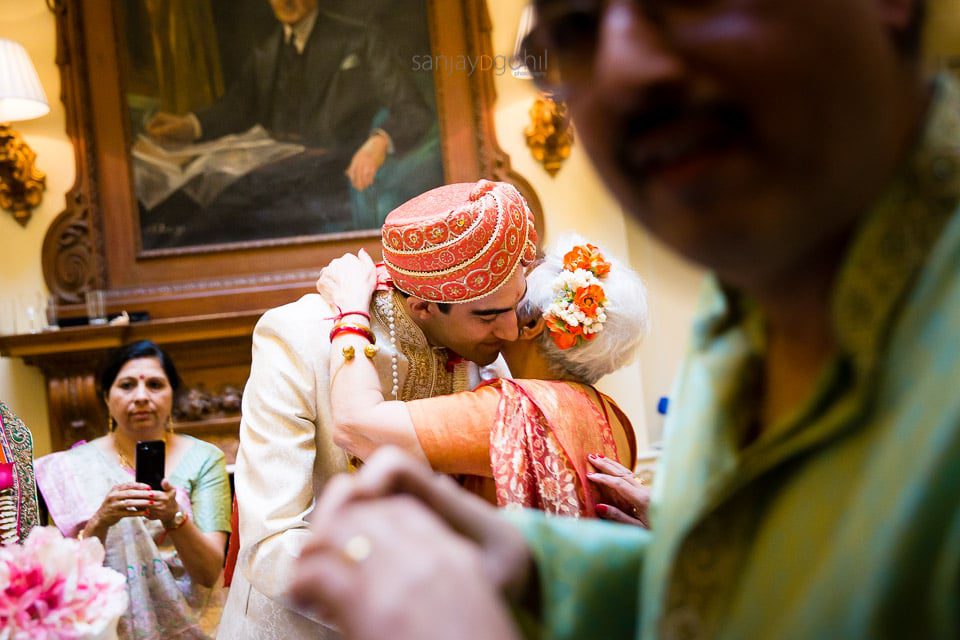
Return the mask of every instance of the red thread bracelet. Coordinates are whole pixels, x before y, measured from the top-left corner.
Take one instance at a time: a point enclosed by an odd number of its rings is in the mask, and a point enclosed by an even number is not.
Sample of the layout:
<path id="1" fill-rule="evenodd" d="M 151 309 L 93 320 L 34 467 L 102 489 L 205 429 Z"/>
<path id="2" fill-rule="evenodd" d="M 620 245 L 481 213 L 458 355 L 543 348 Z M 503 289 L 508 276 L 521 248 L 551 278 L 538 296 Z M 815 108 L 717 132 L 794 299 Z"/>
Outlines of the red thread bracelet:
<path id="1" fill-rule="evenodd" d="M 349 311 L 345 312 L 341 312 L 337 320 L 343 319 L 345 317 L 351 315 L 358 315 L 365 318 L 369 321 L 372 320 L 370 314 L 364 311 Z"/>
<path id="2" fill-rule="evenodd" d="M 351 315 L 357 315 L 361 316 L 365 318 L 369 321 L 371 321 L 371 317 L 370 314 L 364 311 L 351 311 L 343 312 L 339 305 L 334 305 L 336 308 L 338 313 L 336 315 L 329 317 L 323 319 L 327 320 L 331 320 L 337 322 L 341 320 L 345 317 Z"/>
<path id="3" fill-rule="evenodd" d="M 340 333 L 348 333 L 366 338 L 371 344 L 375 344 L 376 340 L 374 333 L 369 329 L 360 325 L 348 324 L 336 324 L 331 330 L 329 337 L 331 343 Z"/>

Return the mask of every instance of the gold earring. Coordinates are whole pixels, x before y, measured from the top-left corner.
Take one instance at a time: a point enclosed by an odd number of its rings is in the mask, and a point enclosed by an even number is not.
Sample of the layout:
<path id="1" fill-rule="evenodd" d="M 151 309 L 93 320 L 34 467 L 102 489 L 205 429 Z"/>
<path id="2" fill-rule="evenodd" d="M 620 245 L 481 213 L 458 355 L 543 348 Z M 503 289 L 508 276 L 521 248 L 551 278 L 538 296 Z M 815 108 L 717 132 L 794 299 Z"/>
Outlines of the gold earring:
<path id="1" fill-rule="evenodd" d="M 107 425 L 108 429 L 108 433 L 112 433 L 116 428 L 116 423 L 112 416 L 108 414 Z"/>
<path id="2" fill-rule="evenodd" d="M 174 424 L 172 414 L 168 416 L 168 419 L 166 423 L 166 429 L 169 433 L 173 433 L 174 431 Z"/>

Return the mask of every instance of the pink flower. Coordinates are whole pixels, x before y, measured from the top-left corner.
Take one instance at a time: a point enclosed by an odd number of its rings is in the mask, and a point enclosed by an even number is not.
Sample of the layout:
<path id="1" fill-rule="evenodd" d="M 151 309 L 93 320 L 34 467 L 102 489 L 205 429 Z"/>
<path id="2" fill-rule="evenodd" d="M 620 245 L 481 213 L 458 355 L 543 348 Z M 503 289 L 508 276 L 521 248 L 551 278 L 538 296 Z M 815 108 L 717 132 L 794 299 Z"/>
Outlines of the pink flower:
<path id="1" fill-rule="evenodd" d="M 97 538 L 80 541 L 65 538 L 53 526 L 33 530 L 23 546 L 15 545 L 0 547 L 0 585 L 5 585 L 0 592 L 0 638 L 15 640 L 25 639 L 38 640 L 60 638 L 69 639 L 102 632 L 126 610 L 128 602 L 125 577 L 110 568 L 102 566 L 105 551 Z"/>

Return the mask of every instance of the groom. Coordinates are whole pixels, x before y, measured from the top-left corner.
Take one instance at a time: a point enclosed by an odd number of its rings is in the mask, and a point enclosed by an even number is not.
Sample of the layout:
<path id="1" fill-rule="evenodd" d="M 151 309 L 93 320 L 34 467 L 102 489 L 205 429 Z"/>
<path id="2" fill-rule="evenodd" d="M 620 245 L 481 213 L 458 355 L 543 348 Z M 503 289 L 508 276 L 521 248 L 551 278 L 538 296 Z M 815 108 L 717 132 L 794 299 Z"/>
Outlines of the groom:
<path id="1" fill-rule="evenodd" d="M 516 307 L 525 293 L 524 267 L 535 258 L 537 238 L 532 215 L 522 195 L 511 184 L 485 182 L 447 185 L 424 193 L 390 213 L 382 229 L 384 261 L 392 283 L 376 294 L 370 309 L 332 309 L 315 293 L 265 313 L 253 335 L 253 363 L 244 396 L 235 480 L 239 512 L 240 549 L 238 563 L 219 631 L 218 638 L 334 638 L 336 632 L 288 607 L 285 595 L 303 544 L 307 541 L 314 496 L 330 476 L 347 470 L 347 455 L 333 443 L 329 427 L 329 333 L 338 316 L 353 312 L 369 313 L 379 350 L 374 359 L 385 396 L 405 401 L 468 390 L 486 378 L 506 373 L 498 354 L 504 342 L 517 339 Z"/>

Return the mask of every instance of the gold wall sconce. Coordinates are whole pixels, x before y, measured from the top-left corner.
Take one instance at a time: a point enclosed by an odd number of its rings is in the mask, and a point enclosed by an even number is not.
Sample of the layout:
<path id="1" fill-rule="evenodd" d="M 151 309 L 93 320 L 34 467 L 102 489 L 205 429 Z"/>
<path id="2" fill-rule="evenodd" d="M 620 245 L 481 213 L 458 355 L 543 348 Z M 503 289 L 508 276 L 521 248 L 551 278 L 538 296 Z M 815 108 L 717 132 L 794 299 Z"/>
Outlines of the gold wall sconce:
<path id="1" fill-rule="evenodd" d="M 32 209 L 40 204 L 45 186 L 46 175 L 34 166 L 36 155 L 11 126 L 10 122 L 33 119 L 47 114 L 50 108 L 33 64 L 25 48 L 17 42 L 0 38 L 0 206 L 9 211 L 21 226 L 26 226 L 31 216 Z"/>
<path id="2" fill-rule="evenodd" d="M 529 110 L 531 122 L 524 132 L 527 145 L 535 159 L 542 164 L 551 177 L 557 173 L 565 160 L 569 157 L 574 139 L 573 130 L 566 104 L 561 100 L 554 100 L 549 94 L 541 93 Z"/>
<path id="3" fill-rule="evenodd" d="M 562 166 L 563 162 L 569 157 L 574 140 L 573 130 L 567 107 L 564 101 L 541 91 L 529 110 L 530 123 L 524 130 L 526 143 L 534 159 L 541 163 L 551 177 L 555 176 Z M 546 73 L 546 51 L 540 56 L 524 51 L 524 40 L 532 28 L 536 19 L 534 6 L 528 3 L 523 9 L 518 27 L 511 67 L 516 78 L 532 79 L 537 74 Z"/>

